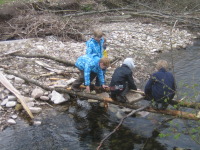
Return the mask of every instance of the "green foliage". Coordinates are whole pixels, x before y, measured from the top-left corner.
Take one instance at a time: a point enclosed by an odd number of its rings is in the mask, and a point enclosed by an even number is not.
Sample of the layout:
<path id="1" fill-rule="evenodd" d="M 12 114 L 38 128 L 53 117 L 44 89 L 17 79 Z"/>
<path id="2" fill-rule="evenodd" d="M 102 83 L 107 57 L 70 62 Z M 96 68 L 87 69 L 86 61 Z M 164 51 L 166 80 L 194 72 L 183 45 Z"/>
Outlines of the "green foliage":
<path id="1" fill-rule="evenodd" d="M 93 9 L 92 5 L 88 4 L 87 5 L 83 5 L 81 9 L 82 10 L 86 12 L 90 11 L 94 10 Z"/>
<path id="2" fill-rule="evenodd" d="M 170 134 L 169 133 L 165 134 L 164 133 L 160 133 L 159 136 L 160 138 L 164 138 L 170 136 Z"/>
<path id="3" fill-rule="evenodd" d="M 11 2 L 16 0 L 0 0 L 0 5 L 1 5 Z"/>
<path id="4" fill-rule="evenodd" d="M 179 139 L 179 138 L 181 134 L 182 133 L 178 133 L 174 135 L 174 139 Z"/>

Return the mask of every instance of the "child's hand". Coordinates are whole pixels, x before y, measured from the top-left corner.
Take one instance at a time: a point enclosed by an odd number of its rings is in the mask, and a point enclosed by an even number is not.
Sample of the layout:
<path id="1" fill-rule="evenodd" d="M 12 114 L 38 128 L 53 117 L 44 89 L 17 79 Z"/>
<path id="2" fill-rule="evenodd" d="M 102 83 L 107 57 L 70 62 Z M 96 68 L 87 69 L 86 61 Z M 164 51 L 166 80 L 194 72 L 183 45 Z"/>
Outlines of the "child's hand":
<path id="1" fill-rule="evenodd" d="M 106 85 L 102 85 L 102 86 L 104 89 L 109 87 Z"/>
<path id="2" fill-rule="evenodd" d="M 90 86 L 86 86 L 86 92 L 89 93 L 90 93 Z"/>

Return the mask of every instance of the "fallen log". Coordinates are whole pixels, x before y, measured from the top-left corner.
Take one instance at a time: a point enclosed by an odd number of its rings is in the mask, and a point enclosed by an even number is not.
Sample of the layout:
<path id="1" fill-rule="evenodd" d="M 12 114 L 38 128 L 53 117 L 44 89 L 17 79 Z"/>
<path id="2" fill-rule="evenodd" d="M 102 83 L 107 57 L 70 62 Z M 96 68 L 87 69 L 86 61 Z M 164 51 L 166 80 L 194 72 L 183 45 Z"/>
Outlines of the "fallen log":
<path id="1" fill-rule="evenodd" d="M 181 100 L 175 101 L 176 100 L 172 100 L 172 102 L 174 105 L 178 105 L 182 107 L 192 108 L 196 109 L 200 109 L 200 103 L 185 102 Z M 142 95 L 143 96 L 145 96 L 145 93 L 143 91 L 137 90 L 130 90 L 130 92 L 138 93 Z M 102 88 L 96 87 L 96 90 L 105 91 L 105 92 L 109 92 L 111 90 L 108 88 L 104 89 Z M 81 86 L 81 88 L 85 88 L 85 86 Z"/>
<path id="2" fill-rule="evenodd" d="M 111 98 L 105 97 L 106 98 L 93 95 L 83 92 L 75 92 L 71 90 L 62 88 L 51 88 L 47 86 L 43 85 L 42 85 L 36 81 L 32 79 L 29 79 L 22 75 L 20 75 L 16 73 L 9 71 L 4 70 L 6 71 L 3 72 L 10 74 L 11 74 L 18 77 L 23 79 L 27 82 L 34 84 L 46 90 L 50 91 L 54 90 L 61 93 L 67 93 L 71 95 L 74 95 L 79 96 L 83 98 L 90 99 L 95 99 L 102 102 L 106 102 L 121 106 L 126 107 L 132 109 L 137 109 L 140 107 L 133 105 L 132 105 L 129 103 L 122 103 L 115 101 L 114 102 Z M 200 120 L 200 118 L 197 117 L 197 115 L 191 113 L 179 111 L 177 110 L 156 110 L 150 107 L 146 108 L 145 111 L 147 111 L 155 113 L 159 113 L 169 115 L 176 116 L 180 118 L 185 119 Z"/>
<path id="3" fill-rule="evenodd" d="M 36 55 L 30 54 L 28 55 L 16 53 L 12 53 L 8 55 L 13 56 L 23 57 L 30 58 L 40 58 L 49 59 L 55 61 L 59 63 L 61 63 L 68 66 L 73 66 L 71 67 L 75 66 L 75 62 L 67 61 L 68 60 L 63 60 L 59 58 L 54 57 L 47 55 L 45 55 L 41 54 L 43 55 L 38 54 Z M 113 58 L 111 61 L 110 59 L 111 65 L 114 61 L 122 59 L 120 57 L 117 57 Z"/>
<path id="4" fill-rule="evenodd" d="M 63 60 L 59 58 L 54 57 L 47 55 L 39 55 L 41 54 L 34 55 L 29 55 L 19 54 L 13 53 L 9 55 L 14 56 L 22 57 L 31 58 L 41 58 L 50 59 L 58 62 L 68 66 L 74 66 L 75 62 L 71 62 L 66 60 Z"/>

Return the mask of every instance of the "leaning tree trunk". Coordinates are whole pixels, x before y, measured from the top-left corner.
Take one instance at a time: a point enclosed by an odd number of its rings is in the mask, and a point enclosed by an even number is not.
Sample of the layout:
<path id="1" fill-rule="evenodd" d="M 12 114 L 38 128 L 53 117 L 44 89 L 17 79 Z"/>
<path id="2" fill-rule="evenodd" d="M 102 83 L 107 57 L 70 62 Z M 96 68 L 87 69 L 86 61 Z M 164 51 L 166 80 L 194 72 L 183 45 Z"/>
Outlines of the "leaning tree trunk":
<path id="1" fill-rule="evenodd" d="M 74 91 L 62 88 L 51 88 L 47 86 L 43 85 L 42 85 L 36 81 L 32 79 L 27 79 L 25 76 L 14 73 L 15 72 L 7 71 L 6 70 L 3 72 L 14 75 L 25 80 L 26 81 L 42 88 L 49 91 L 55 90 L 55 91 L 63 93 L 68 93 L 70 95 L 74 95 L 82 97 L 88 99 L 94 99 L 102 102 L 106 102 L 121 106 L 123 106 L 132 109 L 137 109 L 140 107 L 132 105 L 129 103 L 122 103 L 114 101 L 110 98 L 105 98 L 82 92 L 74 92 Z M 161 113 L 163 114 L 175 116 L 185 119 L 199 120 L 200 118 L 197 117 L 197 115 L 191 113 L 179 111 L 177 110 L 156 110 L 150 107 L 149 107 L 145 109 L 146 111 L 156 113 Z"/>

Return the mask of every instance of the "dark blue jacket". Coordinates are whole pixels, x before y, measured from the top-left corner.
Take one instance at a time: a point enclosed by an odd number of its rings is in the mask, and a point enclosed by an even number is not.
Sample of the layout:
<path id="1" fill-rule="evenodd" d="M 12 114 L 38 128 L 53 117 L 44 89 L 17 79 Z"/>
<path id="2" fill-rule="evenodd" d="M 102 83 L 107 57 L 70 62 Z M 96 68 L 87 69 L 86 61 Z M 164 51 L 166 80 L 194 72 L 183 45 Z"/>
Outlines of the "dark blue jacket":
<path id="1" fill-rule="evenodd" d="M 169 98 L 169 100 L 172 100 L 175 94 L 175 89 L 176 91 L 175 85 L 175 81 L 173 76 L 172 73 L 168 72 L 163 68 L 162 67 L 159 71 L 152 74 L 145 87 L 145 94 L 150 97 L 154 99 L 154 100 L 158 102 L 162 102 L 164 99 Z"/>

